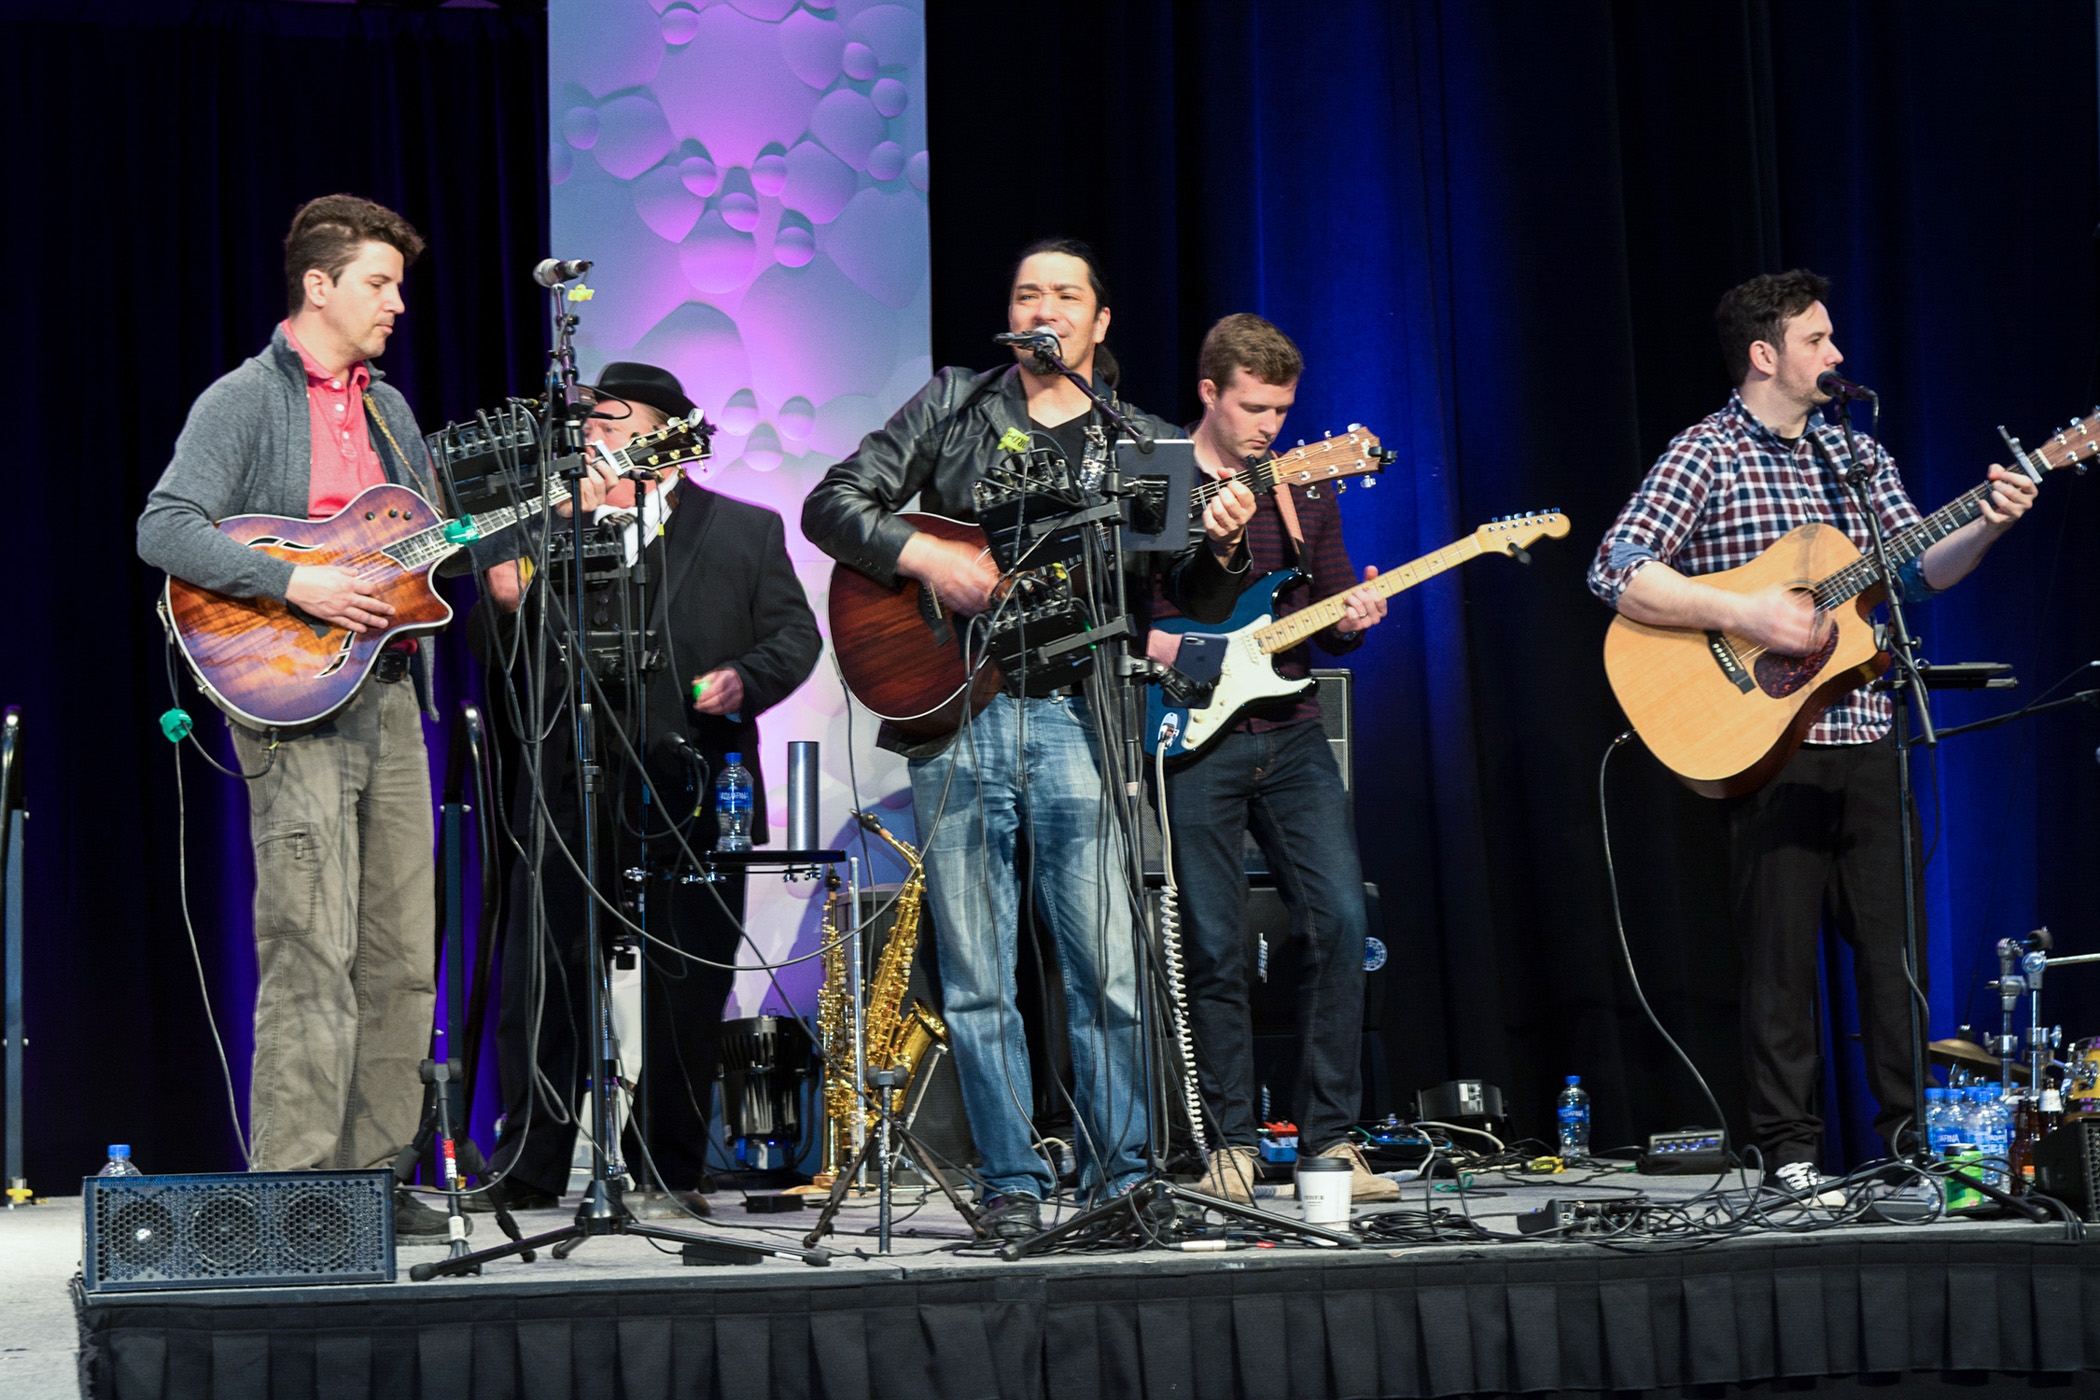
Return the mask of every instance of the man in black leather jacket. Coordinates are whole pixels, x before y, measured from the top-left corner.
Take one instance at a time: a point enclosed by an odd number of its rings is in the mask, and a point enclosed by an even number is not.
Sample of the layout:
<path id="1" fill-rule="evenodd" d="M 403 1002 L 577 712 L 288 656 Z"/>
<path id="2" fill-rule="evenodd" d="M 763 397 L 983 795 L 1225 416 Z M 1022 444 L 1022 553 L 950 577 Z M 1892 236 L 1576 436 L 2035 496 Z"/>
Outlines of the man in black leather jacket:
<path id="1" fill-rule="evenodd" d="M 926 868 L 947 1025 L 986 1186 L 988 1225 L 1004 1238 L 1033 1234 L 1056 1177 L 1036 1149 L 1027 1049 L 1013 994 L 1019 905 L 1017 856 L 1027 841 L 1034 901 L 1049 923 L 1064 976 L 1083 1186 L 1106 1194 L 1125 1190 L 1144 1175 L 1148 1118 L 1139 1066 L 1133 894 L 1125 877 L 1125 838 L 1106 803 L 1091 685 L 1027 699 L 1007 687 L 953 739 L 909 746 L 887 729 L 880 743 L 910 757 L 915 815 Z M 974 615 L 989 609 L 1000 574 L 985 551 L 919 531 L 897 514 L 916 496 L 926 512 L 966 520 L 975 516 L 971 487 L 1022 441 L 1051 450 L 1074 469 L 1105 462 L 1110 434 L 1089 398 L 1062 376 L 1040 374 L 1023 350 L 1016 365 L 984 373 L 946 368 L 810 492 L 803 510 L 804 534 L 835 558 L 885 585 L 913 577 L 956 612 Z M 1110 318 L 1107 294 L 1086 245 L 1059 239 L 1024 251 L 1008 299 L 1012 331 L 1054 330 L 1066 364 L 1101 387 L 1096 355 Z M 1205 620 L 1223 620 L 1245 579 L 1244 529 L 1254 498 L 1237 485 L 1206 507 L 1200 537 L 1172 557 L 1148 556 L 1178 607 Z M 1123 408 L 1146 431 L 1171 438 L 1177 430 L 1160 420 Z M 1146 597 L 1144 580 L 1128 596 Z"/>

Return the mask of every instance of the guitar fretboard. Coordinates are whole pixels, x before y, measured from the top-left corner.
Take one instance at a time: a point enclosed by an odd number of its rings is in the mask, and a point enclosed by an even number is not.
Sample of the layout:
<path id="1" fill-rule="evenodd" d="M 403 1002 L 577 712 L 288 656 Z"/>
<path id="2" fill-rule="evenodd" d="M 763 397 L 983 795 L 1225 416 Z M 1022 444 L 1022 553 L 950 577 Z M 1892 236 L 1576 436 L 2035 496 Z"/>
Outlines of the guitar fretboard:
<path id="1" fill-rule="evenodd" d="M 1986 481 L 1912 526 L 1887 539 L 1888 558 L 1899 567 L 1979 517 L 1992 484 Z M 1827 612 L 1884 581 L 1878 560 L 1870 554 L 1831 574 L 1815 586 L 1814 595 L 1817 607 Z"/>
<path id="2" fill-rule="evenodd" d="M 1354 588 L 1310 605 L 1252 634 L 1263 653 L 1283 651 L 1338 621 L 1345 613 L 1347 595 Z M 1366 586 L 1385 598 L 1408 589 L 1483 553 L 1477 538 L 1470 536 L 1380 575 Z"/>
<path id="3" fill-rule="evenodd" d="M 617 473 L 637 468 L 654 469 L 705 458 L 709 427 L 696 411 L 688 421 L 677 420 L 623 448 L 601 454 Z M 445 522 L 407 536 L 384 552 L 406 570 L 413 571 L 436 564 L 465 548 L 467 544 L 452 540 L 447 527 L 455 522 Z M 466 517 L 468 540 L 488 537 L 571 499 L 571 485 L 565 478 L 541 498 Z"/>

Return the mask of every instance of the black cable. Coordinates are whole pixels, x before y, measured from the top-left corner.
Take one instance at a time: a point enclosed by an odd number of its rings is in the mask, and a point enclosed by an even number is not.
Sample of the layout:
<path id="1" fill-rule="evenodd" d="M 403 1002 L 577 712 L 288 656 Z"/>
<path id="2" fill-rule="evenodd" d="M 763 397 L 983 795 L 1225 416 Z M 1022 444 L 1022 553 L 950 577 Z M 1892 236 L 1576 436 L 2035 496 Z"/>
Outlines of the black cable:
<path id="1" fill-rule="evenodd" d="M 1650 1023 L 1693 1077 L 1714 1115 L 1724 1163 L 1729 1159 L 1727 1122 L 1716 1097 L 1698 1067 L 1664 1025 L 1651 1006 L 1642 987 L 1626 931 L 1610 831 L 1606 779 L 1611 756 L 1634 736 L 1634 731 L 1628 729 L 1607 742 L 1598 771 L 1598 796 L 1601 837 L 1615 930 L 1624 966 L 1642 1011 Z"/>

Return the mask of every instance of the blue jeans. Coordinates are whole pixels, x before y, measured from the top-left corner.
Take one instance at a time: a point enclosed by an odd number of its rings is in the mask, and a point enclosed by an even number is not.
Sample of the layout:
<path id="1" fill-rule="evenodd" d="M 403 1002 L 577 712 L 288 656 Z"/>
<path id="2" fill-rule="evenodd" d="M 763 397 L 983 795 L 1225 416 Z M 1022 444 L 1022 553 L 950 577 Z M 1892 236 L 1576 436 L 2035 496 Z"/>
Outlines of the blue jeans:
<path id="1" fill-rule="evenodd" d="M 1083 1189 L 1121 1190 L 1144 1175 L 1149 1116 L 1140 1095 L 1134 929 L 1123 836 L 1113 826 L 1094 749 L 1095 729 L 1083 697 L 1022 700 L 1001 694 L 940 755 L 909 764 L 938 951 L 945 1019 L 985 1183 L 993 1192 L 1049 1197 L 1056 1179 L 1035 1148 L 1030 1067 L 1014 989 L 1020 893 L 1016 863 L 1021 841 L 1028 840 L 1036 909 L 1050 929 L 1063 979 L 1077 1101 Z"/>
<path id="2" fill-rule="evenodd" d="M 1295 998 L 1301 1049 L 1293 1103 L 1275 1106 L 1297 1124 L 1302 1151 L 1320 1151 L 1346 1137 L 1359 1116 L 1366 912 L 1352 808 L 1321 724 L 1305 722 L 1256 733 L 1235 729 L 1168 774 L 1167 798 L 1181 906 L 1186 986 L 1201 1089 L 1219 1143 L 1236 1146 L 1255 1145 L 1253 1043 L 1249 993 L 1251 940 L 1246 927 L 1248 884 L 1242 859 L 1243 835 L 1251 825 L 1291 917 L 1290 935 L 1301 954 L 1302 977 Z"/>

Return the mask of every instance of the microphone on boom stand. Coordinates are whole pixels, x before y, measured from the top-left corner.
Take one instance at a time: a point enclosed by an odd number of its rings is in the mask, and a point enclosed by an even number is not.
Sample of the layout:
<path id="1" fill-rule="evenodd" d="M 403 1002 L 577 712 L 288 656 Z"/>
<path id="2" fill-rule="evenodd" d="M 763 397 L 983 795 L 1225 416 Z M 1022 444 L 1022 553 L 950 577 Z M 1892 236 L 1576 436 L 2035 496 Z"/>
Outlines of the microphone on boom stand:
<path id="1" fill-rule="evenodd" d="M 1832 401 L 1837 403 L 1852 402 L 1878 403 L 1878 396 L 1873 390 L 1848 380 L 1833 371 L 1824 371 L 1816 381 L 1817 389 L 1829 396 Z"/>
<path id="2" fill-rule="evenodd" d="M 998 344 L 1028 349 L 1034 357 L 1038 371 L 1045 374 L 1054 374 L 1063 369 L 1061 357 L 1061 340 L 1056 332 L 1044 327 L 1025 332 L 1009 332 L 995 335 L 994 340 Z"/>
<path id="3" fill-rule="evenodd" d="M 564 260 L 549 258 L 537 263 L 532 274 L 533 280 L 542 287 L 551 289 L 582 276 L 593 266 L 592 260 Z"/>

